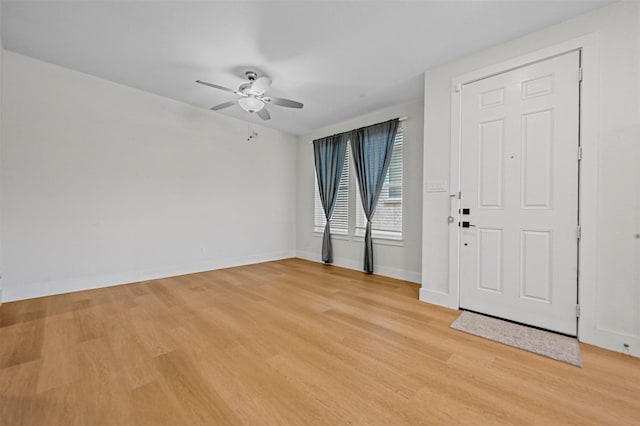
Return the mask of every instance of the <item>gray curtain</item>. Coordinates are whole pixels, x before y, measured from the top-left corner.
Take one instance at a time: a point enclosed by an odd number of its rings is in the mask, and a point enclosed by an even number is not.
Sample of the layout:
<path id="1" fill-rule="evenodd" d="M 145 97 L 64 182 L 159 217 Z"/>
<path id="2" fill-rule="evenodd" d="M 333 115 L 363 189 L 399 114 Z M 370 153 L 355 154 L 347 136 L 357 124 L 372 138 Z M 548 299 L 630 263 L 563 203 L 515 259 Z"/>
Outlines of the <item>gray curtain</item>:
<path id="1" fill-rule="evenodd" d="M 344 162 L 349 135 L 347 134 L 338 134 L 313 141 L 315 165 L 319 192 L 320 197 L 326 219 L 326 225 L 324 231 L 322 246 L 322 260 L 326 263 L 333 263 L 333 255 L 330 232 L 330 221 L 336 202 L 337 195 Z"/>
<path id="2" fill-rule="evenodd" d="M 373 246 L 371 236 L 371 224 L 391 158 L 396 134 L 399 124 L 399 120 L 395 119 L 386 122 L 355 130 L 351 139 L 351 147 L 362 204 L 367 220 L 365 236 L 364 271 L 368 273 L 373 273 Z"/>

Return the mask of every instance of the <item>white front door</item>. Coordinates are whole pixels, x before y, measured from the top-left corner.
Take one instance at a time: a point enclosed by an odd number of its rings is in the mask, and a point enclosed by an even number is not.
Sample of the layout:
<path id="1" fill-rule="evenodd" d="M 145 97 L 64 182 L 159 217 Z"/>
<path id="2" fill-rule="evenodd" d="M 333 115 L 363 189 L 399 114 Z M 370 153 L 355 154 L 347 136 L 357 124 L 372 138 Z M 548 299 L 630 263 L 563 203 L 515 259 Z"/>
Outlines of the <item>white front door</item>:
<path id="1" fill-rule="evenodd" d="M 461 207 L 470 211 L 460 216 L 462 222 L 460 242 L 460 307 L 572 335 L 577 335 L 576 306 L 577 302 L 579 130 L 579 51 L 562 55 L 464 85 L 462 89 L 461 134 Z"/>

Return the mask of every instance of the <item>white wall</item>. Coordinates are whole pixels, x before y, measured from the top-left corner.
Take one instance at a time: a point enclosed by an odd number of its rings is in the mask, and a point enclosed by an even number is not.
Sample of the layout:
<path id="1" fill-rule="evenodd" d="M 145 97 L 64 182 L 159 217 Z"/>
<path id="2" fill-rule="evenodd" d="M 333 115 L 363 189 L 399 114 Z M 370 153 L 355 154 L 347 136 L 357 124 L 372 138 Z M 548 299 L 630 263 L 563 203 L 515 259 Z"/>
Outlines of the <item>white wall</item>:
<path id="1" fill-rule="evenodd" d="M 640 356 L 640 240 L 636 235 L 640 230 L 640 119 L 640 2 L 621 2 L 516 40 L 427 71 L 425 78 L 425 141 L 424 160 L 425 180 L 449 180 L 449 155 L 451 132 L 451 80 L 457 76 L 591 33 L 597 33 L 600 49 L 599 116 L 598 152 L 584 153 L 598 156 L 597 175 L 598 186 L 590 189 L 597 192 L 597 229 L 582 230 L 596 234 L 598 248 L 595 283 L 594 312 L 587 312 L 595 325 L 580 338 L 594 344 L 621 351 L 623 342 L 631 344 L 630 353 Z M 438 303 L 438 294 L 449 294 L 448 256 L 449 230 L 445 220 L 449 212 L 448 193 L 425 193 L 424 204 L 421 299 Z M 585 68 L 585 79 L 589 78 L 589 70 Z M 582 102 L 593 102 L 590 98 Z"/>
<path id="2" fill-rule="evenodd" d="M 314 226 L 314 197 L 315 173 L 312 141 L 325 136 L 346 131 L 398 117 L 409 117 L 402 124 L 404 129 L 403 200 L 403 245 L 390 245 L 381 240 L 374 239 L 374 273 L 420 283 L 421 257 L 421 231 L 423 126 L 424 115 L 422 100 L 414 103 L 401 105 L 372 113 L 310 133 L 299 138 L 297 153 L 297 236 L 296 253 L 298 257 L 320 262 L 321 256 L 322 234 L 313 232 Z M 352 236 L 346 237 L 336 235 L 332 237 L 335 265 L 360 270 L 363 266 L 364 244 L 361 238 Z M 350 210 L 355 208 L 355 195 L 351 193 Z"/>
<path id="3" fill-rule="evenodd" d="M 2 249 L 3 299 L 7 301 L 293 256 L 295 247 L 296 137 L 257 126 L 258 138 L 247 143 L 247 123 L 6 51 L 4 56 L 2 109 L 4 116 L 0 157 L 2 204 Z"/>

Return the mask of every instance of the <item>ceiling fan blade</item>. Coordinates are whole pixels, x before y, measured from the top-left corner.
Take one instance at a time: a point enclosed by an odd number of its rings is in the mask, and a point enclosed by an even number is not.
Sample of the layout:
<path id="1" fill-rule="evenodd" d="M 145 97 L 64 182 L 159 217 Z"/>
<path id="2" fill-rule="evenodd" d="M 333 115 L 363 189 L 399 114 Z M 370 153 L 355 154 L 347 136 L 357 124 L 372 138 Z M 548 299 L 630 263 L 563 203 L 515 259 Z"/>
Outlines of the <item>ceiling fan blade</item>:
<path id="1" fill-rule="evenodd" d="M 283 98 L 273 97 L 266 97 L 262 99 L 264 100 L 264 101 L 275 105 L 287 107 L 292 108 L 303 108 L 303 104 L 302 103 Z"/>
<path id="2" fill-rule="evenodd" d="M 263 120 L 270 120 L 270 115 L 266 108 L 263 108 L 256 112 L 256 114 Z"/>
<path id="3" fill-rule="evenodd" d="M 260 94 L 264 94 L 270 87 L 272 82 L 269 78 L 265 76 L 260 76 L 262 77 L 257 78 L 252 84 L 251 88 L 255 93 Z"/>
<path id="4" fill-rule="evenodd" d="M 232 100 L 218 105 L 211 108 L 211 110 L 217 111 L 234 105 L 236 104 L 236 100 Z"/>
<path id="5" fill-rule="evenodd" d="M 196 80 L 196 84 L 197 83 L 204 85 L 221 90 L 229 92 L 236 93 L 236 91 L 232 89 L 214 84 L 206 82 L 200 80 Z"/>

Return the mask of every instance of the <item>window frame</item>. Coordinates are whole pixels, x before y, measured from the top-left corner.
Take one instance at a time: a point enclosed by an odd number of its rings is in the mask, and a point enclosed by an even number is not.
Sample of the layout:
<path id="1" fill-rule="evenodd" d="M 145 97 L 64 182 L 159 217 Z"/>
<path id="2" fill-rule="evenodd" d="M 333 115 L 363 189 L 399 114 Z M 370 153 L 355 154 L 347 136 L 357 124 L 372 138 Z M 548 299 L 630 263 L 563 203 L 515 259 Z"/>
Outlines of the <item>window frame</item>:
<path id="1" fill-rule="evenodd" d="M 345 160 L 349 165 L 347 180 L 347 197 L 348 201 L 347 212 L 347 229 L 331 230 L 331 237 L 340 240 L 364 241 L 365 227 L 358 225 L 358 215 L 362 208 L 353 165 L 353 161 L 350 147 L 346 151 Z M 401 188 L 401 197 L 388 198 L 386 201 L 378 201 L 386 204 L 401 203 L 402 207 L 401 220 L 401 231 L 380 230 L 372 229 L 372 240 L 374 244 L 388 245 L 393 246 L 403 246 L 404 236 L 404 226 L 405 222 L 404 218 L 405 176 L 405 129 L 402 127 L 398 129 L 398 133 L 402 135 L 402 141 L 401 145 L 402 153 L 402 167 Z M 317 237 L 323 236 L 324 231 L 324 227 L 317 227 L 315 221 L 316 209 L 315 198 L 318 194 L 317 180 L 317 176 L 314 168 L 314 210 L 313 229 L 312 234 Z M 388 189 L 391 182 L 386 182 L 383 191 Z M 388 174 L 384 181 L 389 180 Z"/>
<path id="2" fill-rule="evenodd" d="M 351 178 L 352 170 L 350 158 L 350 148 L 348 145 L 345 154 L 346 178 L 346 185 L 342 183 L 345 171 L 344 166 L 343 167 L 343 173 L 339 184 L 339 188 L 346 186 L 346 199 L 347 206 L 346 211 L 346 228 L 341 227 L 336 229 L 331 228 L 330 232 L 332 236 L 345 237 L 346 240 L 350 234 L 351 210 L 352 206 L 351 199 Z M 326 222 L 321 204 L 317 203 L 319 197 L 319 193 L 317 175 L 314 167 L 314 208 L 313 231 L 314 234 L 324 234 L 324 230 Z M 317 205 L 320 204 L 322 220 L 323 223 L 320 227 L 316 222 L 316 218 L 318 214 L 316 210 Z"/>
<path id="3" fill-rule="evenodd" d="M 399 242 L 403 241 L 404 229 L 404 177 L 405 173 L 404 136 L 404 129 L 400 128 L 397 133 L 402 135 L 401 150 L 402 155 L 401 184 L 399 185 L 401 189 L 401 196 L 378 201 L 378 203 L 389 204 L 401 203 L 401 222 L 400 231 L 373 229 L 371 233 L 373 239 Z M 354 237 L 363 239 L 366 231 L 366 224 L 363 226 L 359 226 L 359 221 L 364 219 L 364 212 L 361 206 L 361 202 L 359 198 L 359 188 L 355 187 L 355 197 L 360 204 L 356 204 L 355 211 Z M 382 191 L 388 190 L 390 186 L 389 167 Z"/>

